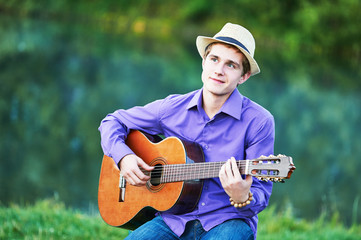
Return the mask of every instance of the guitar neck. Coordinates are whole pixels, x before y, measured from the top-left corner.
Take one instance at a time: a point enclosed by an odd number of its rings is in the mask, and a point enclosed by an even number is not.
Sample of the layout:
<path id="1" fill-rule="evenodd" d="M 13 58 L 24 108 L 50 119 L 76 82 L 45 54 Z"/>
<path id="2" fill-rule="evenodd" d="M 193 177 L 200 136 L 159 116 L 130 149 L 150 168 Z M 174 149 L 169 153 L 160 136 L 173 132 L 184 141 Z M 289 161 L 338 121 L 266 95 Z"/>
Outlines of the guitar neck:
<path id="1" fill-rule="evenodd" d="M 157 169 L 158 165 L 152 172 L 152 178 L 153 174 L 157 174 L 158 170 L 162 172 L 160 178 L 160 183 L 164 183 L 184 181 L 190 180 L 201 179 L 214 178 L 219 176 L 219 172 L 222 166 L 226 162 L 206 162 L 202 163 L 186 164 L 181 164 L 165 165 L 161 166 Z M 241 174 L 245 174 L 245 169 L 248 163 L 248 160 L 241 160 L 237 161 L 237 165 L 240 170 Z"/>
<path id="2" fill-rule="evenodd" d="M 147 172 L 146 174 L 151 176 L 151 182 L 159 184 L 164 183 L 176 182 L 199 179 L 214 178 L 219 176 L 219 172 L 222 166 L 226 162 L 201 162 L 203 163 L 180 164 L 160 165 L 156 165 L 154 169 L 151 173 Z M 249 160 L 240 160 L 236 161 L 237 167 L 242 175 L 250 175 L 256 177 L 261 180 L 267 181 L 270 180 L 276 182 L 283 182 L 284 179 L 289 179 L 295 168 L 291 158 L 283 155 L 273 156 L 267 157 L 261 157 L 257 159 Z"/>

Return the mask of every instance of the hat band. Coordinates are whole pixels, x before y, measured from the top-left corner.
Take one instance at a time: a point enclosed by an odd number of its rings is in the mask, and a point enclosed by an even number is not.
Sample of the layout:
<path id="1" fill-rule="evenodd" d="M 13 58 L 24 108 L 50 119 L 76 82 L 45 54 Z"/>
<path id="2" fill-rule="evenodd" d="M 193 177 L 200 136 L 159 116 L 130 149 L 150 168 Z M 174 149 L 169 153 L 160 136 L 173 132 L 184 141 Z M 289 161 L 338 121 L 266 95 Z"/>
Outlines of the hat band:
<path id="1" fill-rule="evenodd" d="M 235 39 L 230 37 L 215 37 L 215 39 L 225 41 L 230 43 L 235 44 L 237 45 L 245 50 L 250 54 L 249 50 L 241 43 Z"/>

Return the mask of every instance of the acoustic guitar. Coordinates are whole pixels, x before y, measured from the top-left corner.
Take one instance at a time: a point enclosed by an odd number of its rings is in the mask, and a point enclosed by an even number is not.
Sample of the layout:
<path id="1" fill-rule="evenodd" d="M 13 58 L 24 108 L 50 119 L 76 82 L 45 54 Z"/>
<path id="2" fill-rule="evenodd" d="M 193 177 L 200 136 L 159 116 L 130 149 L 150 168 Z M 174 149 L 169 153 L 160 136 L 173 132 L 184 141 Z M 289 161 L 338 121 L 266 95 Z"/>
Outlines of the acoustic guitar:
<path id="1" fill-rule="evenodd" d="M 104 155 L 101 168 L 98 193 L 98 204 L 100 213 L 104 221 L 109 225 L 133 230 L 153 218 L 156 212 L 168 210 L 176 214 L 192 211 L 197 204 L 201 194 L 203 185 L 202 179 L 218 177 L 219 172 L 224 162 L 205 162 L 201 147 L 196 143 L 185 141 L 175 137 L 170 137 L 162 140 L 154 136 L 150 136 L 138 131 L 132 130 L 127 138 L 126 143 L 136 155 L 143 159 L 147 164 L 155 168 L 149 172 L 141 170 L 151 178 L 144 187 L 138 187 L 127 184 L 112 158 Z M 240 160 L 236 161 L 241 174 L 254 176 L 264 181 L 282 182 L 290 177 L 295 168 L 291 158 L 283 155 L 278 155 L 249 160 Z"/>

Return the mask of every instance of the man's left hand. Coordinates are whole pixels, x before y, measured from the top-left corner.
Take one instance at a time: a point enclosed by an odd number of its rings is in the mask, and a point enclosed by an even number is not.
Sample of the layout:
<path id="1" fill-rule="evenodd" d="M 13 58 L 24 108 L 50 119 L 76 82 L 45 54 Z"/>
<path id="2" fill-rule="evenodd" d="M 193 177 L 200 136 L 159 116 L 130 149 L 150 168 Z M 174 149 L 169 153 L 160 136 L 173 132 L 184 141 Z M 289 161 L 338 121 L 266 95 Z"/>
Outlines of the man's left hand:
<path id="1" fill-rule="evenodd" d="M 227 161 L 221 168 L 220 172 L 219 173 L 219 177 L 222 185 L 226 193 L 236 202 L 242 203 L 246 201 L 248 199 L 249 195 L 250 188 L 252 184 L 253 180 L 252 181 L 252 176 L 247 175 L 245 179 L 243 179 L 237 166 L 236 161 L 234 157 L 233 157 Z"/>

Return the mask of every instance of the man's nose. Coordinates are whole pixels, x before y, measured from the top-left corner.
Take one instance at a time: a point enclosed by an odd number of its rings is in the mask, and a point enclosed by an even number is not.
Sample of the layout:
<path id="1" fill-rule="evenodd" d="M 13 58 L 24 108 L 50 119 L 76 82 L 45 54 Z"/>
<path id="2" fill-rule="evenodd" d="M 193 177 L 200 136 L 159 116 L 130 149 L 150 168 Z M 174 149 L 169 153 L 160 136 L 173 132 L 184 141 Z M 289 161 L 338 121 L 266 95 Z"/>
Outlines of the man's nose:
<path id="1" fill-rule="evenodd" d="M 215 66 L 215 70 L 214 70 L 217 75 L 223 75 L 224 73 L 224 64 L 220 63 Z"/>

